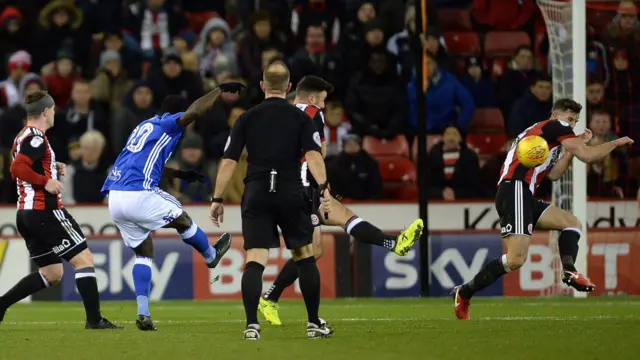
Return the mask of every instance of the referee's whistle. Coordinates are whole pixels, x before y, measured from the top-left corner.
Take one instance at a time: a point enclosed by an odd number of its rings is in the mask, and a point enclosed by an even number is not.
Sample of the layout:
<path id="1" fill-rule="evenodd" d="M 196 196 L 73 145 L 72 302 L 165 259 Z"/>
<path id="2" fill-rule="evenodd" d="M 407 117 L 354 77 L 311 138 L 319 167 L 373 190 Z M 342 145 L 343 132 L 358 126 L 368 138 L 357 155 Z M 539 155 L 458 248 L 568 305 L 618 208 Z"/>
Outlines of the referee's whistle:
<path id="1" fill-rule="evenodd" d="M 269 191 L 270 193 L 274 193 L 276 192 L 277 172 L 275 169 L 272 169 L 270 173 L 269 187 Z"/>

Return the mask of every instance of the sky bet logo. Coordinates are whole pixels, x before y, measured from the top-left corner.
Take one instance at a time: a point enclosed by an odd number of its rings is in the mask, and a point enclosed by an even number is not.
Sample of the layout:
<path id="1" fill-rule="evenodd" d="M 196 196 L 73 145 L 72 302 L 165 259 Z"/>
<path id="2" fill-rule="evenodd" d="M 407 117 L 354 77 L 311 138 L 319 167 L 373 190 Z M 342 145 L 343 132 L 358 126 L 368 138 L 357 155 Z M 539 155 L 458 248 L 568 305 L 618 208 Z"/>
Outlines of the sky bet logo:
<path id="1" fill-rule="evenodd" d="M 152 266 L 152 286 L 150 296 L 150 300 L 158 300 L 170 298 L 192 298 L 193 294 L 191 252 L 191 248 L 180 241 L 160 239 L 155 241 L 155 257 Z M 94 257 L 98 289 L 101 294 L 101 299 L 108 300 L 116 300 L 135 299 L 135 289 L 132 276 L 132 271 L 136 257 L 131 250 L 124 246 L 121 240 L 100 240 L 91 242 L 90 247 Z M 63 284 L 63 295 L 67 301 L 79 299 L 75 284 L 73 268 L 65 269 Z"/>

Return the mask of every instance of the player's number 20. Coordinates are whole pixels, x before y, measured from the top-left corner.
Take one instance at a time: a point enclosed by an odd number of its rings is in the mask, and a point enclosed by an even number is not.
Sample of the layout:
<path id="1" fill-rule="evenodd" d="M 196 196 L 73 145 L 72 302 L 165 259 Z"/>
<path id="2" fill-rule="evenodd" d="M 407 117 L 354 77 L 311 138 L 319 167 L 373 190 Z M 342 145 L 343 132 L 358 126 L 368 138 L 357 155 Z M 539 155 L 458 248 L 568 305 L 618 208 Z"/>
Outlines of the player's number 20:
<path id="1" fill-rule="evenodd" d="M 126 148 L 131 152 L 135 153 L 141 151 L 144 145 L 144 144 L 148 137 L 153 131 L 153 125 L 149 123 L 146 123 L 141 126 L 136 127 L 132 133 L 127 144 Z"/>

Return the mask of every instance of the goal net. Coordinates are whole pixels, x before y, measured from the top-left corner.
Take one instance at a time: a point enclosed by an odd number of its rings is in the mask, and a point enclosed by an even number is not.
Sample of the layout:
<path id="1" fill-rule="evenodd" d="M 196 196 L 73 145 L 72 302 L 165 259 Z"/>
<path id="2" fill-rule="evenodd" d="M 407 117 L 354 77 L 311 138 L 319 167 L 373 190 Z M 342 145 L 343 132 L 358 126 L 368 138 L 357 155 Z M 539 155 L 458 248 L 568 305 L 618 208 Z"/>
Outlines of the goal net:
<path id="1" fill-rule="evenodd" d="M 640 1 L 537 0 L 544 19 L 549 43 L 548 69 L 553 79 L 554 100 L 561 98 L 572 98 L 585 106 L 575 133 L 580 133 L 593 121 L 593 133 L 604 130 L 597 122 L 605 123 L 608 118 L 612 133 L 633 137 L 633 131 L 640 132 L 640 126 L 634 126 L 640 119 L 634 120 L 633 99 L 639 95 L 632 93 L 634 86 L 640 86 L 640 81 L 633 76 L 640 71 L 640 39 L 623 35 L 640 30 L 637 15 Z M 579 161 L 574 161 L 572 169 L 553 185 L 553 204 L 574 213 L 584 225 L 597 226 L 596 219 L 603 216 L 609 209 L 620 209 L 613 224 L 607 223 L 608 227 L 619 225 L 617 217 L 623 218 L 627 226 L 635 226 L 639 207 L 634 200 L 638 187 L 637 178 L 640 174 L 634 174 L 634 147 L 624 152 L 615 153 L 601 162 L 588 167 Z M 620 252 L 620 245 L 627 250 L 638 239 L 619 229 L 610 229 L 605 233 L 595 232 L 588 238 L 585 228 L 576 265 L 580 270 L 587 273 L 600 288 L 596 293 L 618 293 L 610 287 L 631 276 L 631 267 L 622 264 L 619 257 L 603 255 L 610 252 Z M 557 233 L 550 233 L 548 241 L 549 250 L 554 253 L 552 267 L 555 277 L 553 283 L 539 295 L 569 295 L 584 296 L 567 289 L 561 282 L 561 265 L 557 250 Z"/>

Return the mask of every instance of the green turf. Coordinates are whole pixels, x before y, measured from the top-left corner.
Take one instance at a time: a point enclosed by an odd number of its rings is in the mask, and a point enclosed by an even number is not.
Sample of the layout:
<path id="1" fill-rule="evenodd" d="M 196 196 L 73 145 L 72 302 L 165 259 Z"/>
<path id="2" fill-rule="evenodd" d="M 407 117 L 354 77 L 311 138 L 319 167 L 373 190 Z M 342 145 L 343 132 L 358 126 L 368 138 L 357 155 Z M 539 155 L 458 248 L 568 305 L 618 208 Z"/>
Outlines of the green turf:
<path id="1" fill-rule="evenodd" d="M 326 359 L 453 359 L 458 360 L 495 359 L 631 359 L 638 358 L 640 337 L 640 298 L 618 298 L 564 299 L 474 299 L 471 321 L 454 321 L 450 301 L 442 299 L 336 300 L 322 302 L 321 314 L 335 329 L 334 338 L 310 341 L 306 339 L 304 308 L 301 301 L 284 301 L 281 305 L 281 315 L 284 325 L 276 328 L 263 322 L 262 340 L 255 342 L 242 341 L 244 311 L 240 302 L 187 302 L 165 301 L 152 304 L 152 310 L 159 332 L 139 332 L 132 321 L 135 314 L 135 302 L 111 302 L 103 304 L 104 316 L 127 327 L 124 331 L 87 331 L 83 329 L 83 311 L 81 303 L 42 303 L 18 305 L 11 309 L 0 328 L 0 359 L 173 359 L 242 360 L 254 355 L 266 360 L 277 359 L 303 359 L 320 356 Z"/>

